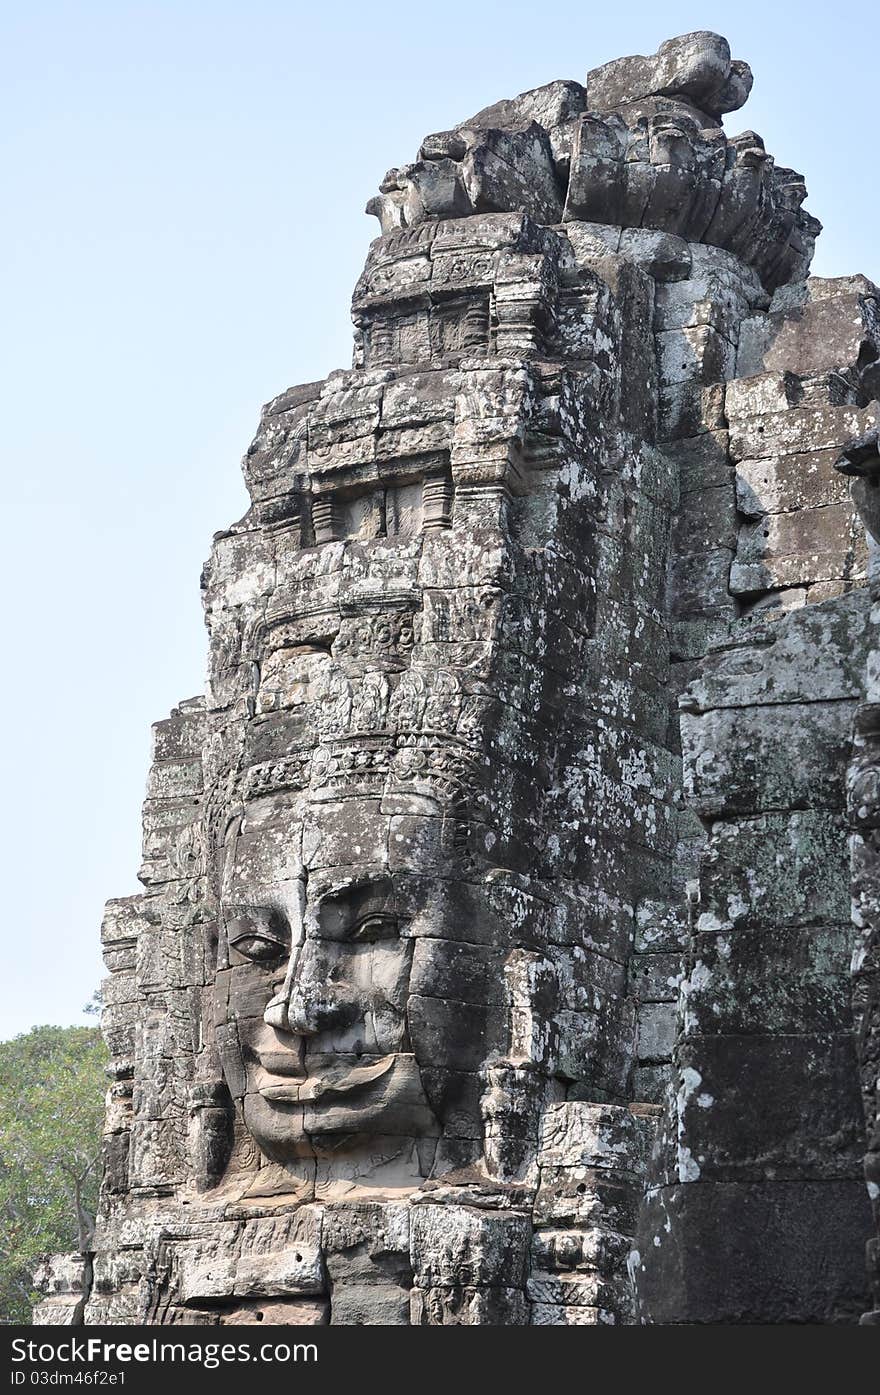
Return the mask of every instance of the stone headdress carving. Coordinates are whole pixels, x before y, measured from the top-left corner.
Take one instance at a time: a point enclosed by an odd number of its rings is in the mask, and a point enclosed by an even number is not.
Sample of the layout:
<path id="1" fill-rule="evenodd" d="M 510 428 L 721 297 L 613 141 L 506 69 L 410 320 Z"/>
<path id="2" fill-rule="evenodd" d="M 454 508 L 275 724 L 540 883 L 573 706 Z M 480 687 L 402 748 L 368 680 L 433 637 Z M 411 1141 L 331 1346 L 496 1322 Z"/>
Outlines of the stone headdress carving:
<path id="1" fill-rule="evenodd" d="M 872 581 L 880 298 L 866 278 L 809 278 L 817 221 L 805 212 L 802 176 L 775 163 L 754 131 L 728 137 L 720 120 L 747 100 L 752 75 L 720 36 L 699 32 L 499 103 L 422 142 L 416 161 L 389 171 L 370 207 L 382 226 L 354 292 L 354 366 L 275 397 L 243 462 L 251 509 L 216 540 L 202 580 L 211 656 L 206 693 L 158 724 L 145 818 L 143 893 L 107 907 L 105 1031 L 113 1056 L 103 1199 L 86 1321 L 564 1324 L 847 1320 L 864 1310 L 861 1246 L 871 1224 L 860 1174 L 869 1120 L 868 1180 L 877 1177 L 877 643 Z M 79 1311 L 72 1268 L 61 1266 L 44 1317 Z"/>

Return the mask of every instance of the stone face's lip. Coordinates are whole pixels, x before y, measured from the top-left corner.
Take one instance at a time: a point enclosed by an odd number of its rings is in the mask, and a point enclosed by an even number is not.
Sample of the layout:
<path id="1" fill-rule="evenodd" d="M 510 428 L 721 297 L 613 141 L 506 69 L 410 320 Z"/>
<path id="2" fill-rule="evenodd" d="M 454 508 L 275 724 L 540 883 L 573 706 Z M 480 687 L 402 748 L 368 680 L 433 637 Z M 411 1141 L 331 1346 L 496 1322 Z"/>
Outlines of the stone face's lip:
<path id="1" fill-rule="evenodd" d="M 331 1075 L 304 1078 L 295 1083 L 263 1086 L 258 1093 L 269 1102 L 290 1102 L 299 1103 L 319 1100 L 326 1097 L 349 1094 L 381 1078 L 391 1070 L 397 1057 L 391 1054 L 369 1065 L 353 1068 Z"/>

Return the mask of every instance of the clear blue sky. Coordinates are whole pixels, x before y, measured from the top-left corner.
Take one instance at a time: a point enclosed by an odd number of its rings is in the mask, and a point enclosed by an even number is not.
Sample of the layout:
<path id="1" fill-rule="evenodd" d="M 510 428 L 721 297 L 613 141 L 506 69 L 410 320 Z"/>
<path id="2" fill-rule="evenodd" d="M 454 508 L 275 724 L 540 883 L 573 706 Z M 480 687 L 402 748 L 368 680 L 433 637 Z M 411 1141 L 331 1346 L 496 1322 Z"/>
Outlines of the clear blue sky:
<path id="1" fill-rule="evenodd" d="M 246 502 L 238 468 L 263 402 L 292 382 L 314 379 L 350 361 L 349 296 L 376 224 L 361 211 L 387 167 L 413 157 L 421 139 L 497 99 L 631 52 L 651 53 L 663 38 L 697 28 L 718 29 L 755 70 L 754 96 L 726 127 L 758 129 L 777 158 L 807 174 L 810 209 L 826 223 L 813 270 L 826 276 L 861 271 L 880 280 L 876 91 L 879 24 L 877 3 L 586 3 L 572 0 L 301 4 L 277 0 L 45 3 L 6 4 L 0 17 L 3 318 L 0 427 L 5 455 L 3 757 L 4 943 L 0 1038 L 42 1022 L 74 1023 L 101 976 L 97 931 L 105 898 L 135 891 L 150 722 L 201 688 L 205 649 L 197 583 L 213 532 L 242 514 Z"/>

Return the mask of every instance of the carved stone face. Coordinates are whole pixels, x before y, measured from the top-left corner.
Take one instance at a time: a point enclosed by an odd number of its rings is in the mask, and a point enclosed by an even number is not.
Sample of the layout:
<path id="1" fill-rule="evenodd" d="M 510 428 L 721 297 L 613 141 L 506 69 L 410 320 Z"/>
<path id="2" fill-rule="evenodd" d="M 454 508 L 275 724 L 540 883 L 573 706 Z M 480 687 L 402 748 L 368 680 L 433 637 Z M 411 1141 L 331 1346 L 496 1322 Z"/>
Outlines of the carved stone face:
<path id="1" fill-rule="evenodd" d="M 246 1126 L 266 1156 L 282 1164 L 300 1158 L 333 1156 L 368 1146 L 390 1155 L 407 1141 L 435 1140 L 443 1126 L 435 1110 L 460 1095 L 455 1079 L 463 1075 L 458 1044 L 460 1004 L 443 1000 L 450 988 L 449 961 L 455 946 L 433 937 L 444 930 L 443 885 L 430 892 L 430 876 L 439 819 L 427 815 L 402 817 L 382 812 L 379 801 L 359 799 L 314 803 L 278 795 L 252 801 L 229 827 L 222 849 L 222 926 L 214 991 L 218 1046 L 224 1074 L 233 1096 L 240 1101 Z M 422 1163 L 429 1166 L 433 1148 L 422 1146 Z"/>

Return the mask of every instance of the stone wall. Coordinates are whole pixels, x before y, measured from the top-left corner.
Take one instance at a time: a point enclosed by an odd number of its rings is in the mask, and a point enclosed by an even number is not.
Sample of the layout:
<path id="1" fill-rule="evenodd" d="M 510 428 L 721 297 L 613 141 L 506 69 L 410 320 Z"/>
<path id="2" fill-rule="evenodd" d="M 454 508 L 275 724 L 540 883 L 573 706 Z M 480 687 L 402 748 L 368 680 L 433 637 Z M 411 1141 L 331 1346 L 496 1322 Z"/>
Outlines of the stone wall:
<path id="1" fill-rule="evenodd" d="M 414 163 L 389 171 L 370 206 L 382 225 L 354 292 L 354 366 L 269 402 L 243 466 L 252 506 L 216 540 L 202 580 L 210 647 L 207 689 L 157 725 L 144 823 L 143 894 L 107 905 L 105 1031 L 112 1055 L 101 1216 L 81 1302 L 61 1264 L 38 1317 L 102 1323 L 538 1324 L 856 1321 L 869 1304 L 863 1259 L 872 1219 L 862 1177 L 866 1122 L 875 1129 L 878 1050 L 876 911 L 876 632 L 870 579 L 877 455 L 880 294 L 866 278 L 809 278 L 816 221 L 803 211 L 803 178 L 773 162 L 754 132 L 728 139 L 720 119 L 747 99 L 752 76 L 718 35 L 697 34 L 496 105 L 424 142 Z M 868 1192 L 878 1201 L 874 1138 Z"/>

